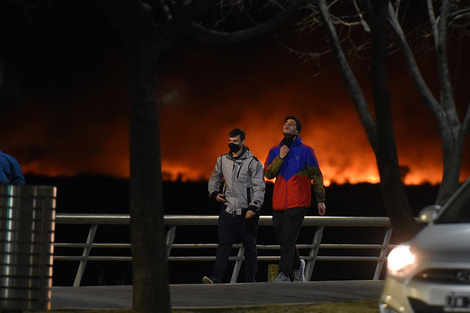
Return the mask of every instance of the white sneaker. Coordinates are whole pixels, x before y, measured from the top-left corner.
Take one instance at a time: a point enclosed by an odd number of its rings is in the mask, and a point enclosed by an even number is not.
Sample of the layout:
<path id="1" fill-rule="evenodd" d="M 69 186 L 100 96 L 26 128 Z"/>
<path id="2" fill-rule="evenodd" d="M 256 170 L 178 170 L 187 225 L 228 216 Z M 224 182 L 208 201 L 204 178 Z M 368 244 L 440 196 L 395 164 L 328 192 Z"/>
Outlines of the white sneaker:
<path id="1" fill-rule="evenodd" d="M 214 277 L 208 276 L 210 277 L 206 276 L 205 276 L 202 278 L 202 282 L 205 284 L 216 284 L 221 283 L 220 279 L 218 279 Z"/>
<path id="2" fill-rule="evenodd" d="M 282 272 L 280 272 L 274 281 L 276 283 L 282 283 L 291 282 L 290 278 L 287 276 Z"/>
<path id="3" fill-rule="evenodd" d="M 305 260 L 301 259 L 300 261 L 301 261 L 300 269 L 294 271 L 294 282 L 305 282 Z"/>

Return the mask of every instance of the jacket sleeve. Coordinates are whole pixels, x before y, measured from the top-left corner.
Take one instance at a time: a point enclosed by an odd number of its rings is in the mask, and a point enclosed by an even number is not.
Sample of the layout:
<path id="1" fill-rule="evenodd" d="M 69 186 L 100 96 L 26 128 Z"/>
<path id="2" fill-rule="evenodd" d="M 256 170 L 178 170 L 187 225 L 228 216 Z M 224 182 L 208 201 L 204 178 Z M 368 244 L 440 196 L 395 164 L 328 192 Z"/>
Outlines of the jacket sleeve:
<path id="1" fill-rule="evenodd" d="M 216 162 L 215 166 L 208 183 L 208 187 L 209 197 L 215 198 L 214 195 L 218 195 L 221 185 L 223 181 L 222 164 L 222 157 L 224 156 L 219 156 Z"/>
<path id="2" fill-rule="evenodd" d="M 325 192 L 323 178 L 322 173 L 319 167 L 309 167 L 308 170 L 310 179 L 312 180 L 313 184 L 313 189 L 315 196 L 316 202 L 324 202 L 325 200 Z"/>
<path id="3" fill-rule="evenodd" d="M 257 207 L 256 212 L 259 213 L 262 205 L 264 201 L 265 191 L 265 182 L 263 174 L 263 168 L 262 164 L 259 160 L 255 159 L 255 161 L 251 163 L 251 170 L 250 168 L 252 184 L 253 192 L 253 197 L 248 205 Z"/>
<path id="4" fill-rule="evenodd" d="M 16 159 L 10 156 L 6 156 L 10 164 L 10 184 L 19 185 L 23 185 L 25 184 L 25 180 L 23 174 L 22 175 L 22 170 L 20 165 Z"/>
<path id="5" fill-rule="evenodd" d="M 307 168 L 309 175 L 309 177 L 313 184 L 313 189 L 315 197 L 316 202 L 325 202 L 325 193 L 323 177 L 322 173 L 319 166 L 318 161 L 312 148 L 309 148 L 310 152 L 307 159 Z"/>
<path id="6" fill-rule="evenodd" d="M 264 176 L 268 179 L 272 179 L 278 176 L 284 160 L 279 157 L 280 156 L 275 154 L 277 150 L 273 148 L 270 151 L 264 165 Z"/>

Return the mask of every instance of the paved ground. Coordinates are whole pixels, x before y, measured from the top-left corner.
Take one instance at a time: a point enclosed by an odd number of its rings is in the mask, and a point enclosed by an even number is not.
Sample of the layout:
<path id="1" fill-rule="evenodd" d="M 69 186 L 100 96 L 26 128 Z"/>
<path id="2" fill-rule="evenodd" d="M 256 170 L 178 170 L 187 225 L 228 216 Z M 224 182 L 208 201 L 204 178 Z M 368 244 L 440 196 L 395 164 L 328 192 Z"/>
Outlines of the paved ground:
<path id="1" fill-rule="evenodd" d="M 333 281 L 281 284 L 271 283 L 206 285 L 200 284 L 170 285 L 172 308 L 228 307 L 276 304 L 334 302 L 353 300 L 378 300 L 384 281 L 376 281 L 356 280 L 354 281 Z M 120 286 L 62 287 L 53 287 L 52 294 L 52 308 L 57 309 L 123 309 L 132 307 L 132 286 Z"/>

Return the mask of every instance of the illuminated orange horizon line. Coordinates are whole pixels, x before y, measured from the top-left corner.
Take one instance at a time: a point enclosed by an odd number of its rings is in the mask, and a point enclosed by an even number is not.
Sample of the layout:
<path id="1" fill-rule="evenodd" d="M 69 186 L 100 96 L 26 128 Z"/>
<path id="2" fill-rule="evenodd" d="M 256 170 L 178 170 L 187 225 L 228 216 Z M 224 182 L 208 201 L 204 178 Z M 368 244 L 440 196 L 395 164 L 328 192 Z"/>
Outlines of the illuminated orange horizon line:
<path id="1" fill-rule="evenodd" d="M 95 173 L 86 173 L 86 172 L 74 174 L 53 174 L 51 175 L 39 174 L 31 172 L 25 172 L 24 175 L 41 176 L 51 178 L 56 178 L 63 177 L 72 178 L 82 176 L 88 176 L 111 177 L 117 179 L 124 179 L 128 180 L 130 178 L 128 176 L 110 175 Z M 367 183 L 368 184 L 380 184 L 380 181 L 366 181 L 368 180 L 350 182 L 352 181 L 349 179 L 344 179 L 344 182 L 340 182 L 335 180 L 325 180 L 324 183 L 325 187 L 328 187 L 332 185 L 355 185 Z M 208 182 L 210 178 L 203 178 L 199 179 L 189 178 L 182 176 L 180 178 L 176 178 L 168 179 L 162 178 L 162 182 L 174 182 L 193 183 Z M 426 184 L 435 185 L 439 185 L 441 182 L 435 183 L 428 180 L 423 180 L 419 183 L 404 183 L 404 185 L 409 186 L 428 185 Z M 169 172 L 165 172 L 162 176 L 175 176 Z M 270 180 L 266 179 L 266 182 L 270 183 L 274 183 L 274 180 Z M 461 180 L 460 183 L 464 183 Z"/>

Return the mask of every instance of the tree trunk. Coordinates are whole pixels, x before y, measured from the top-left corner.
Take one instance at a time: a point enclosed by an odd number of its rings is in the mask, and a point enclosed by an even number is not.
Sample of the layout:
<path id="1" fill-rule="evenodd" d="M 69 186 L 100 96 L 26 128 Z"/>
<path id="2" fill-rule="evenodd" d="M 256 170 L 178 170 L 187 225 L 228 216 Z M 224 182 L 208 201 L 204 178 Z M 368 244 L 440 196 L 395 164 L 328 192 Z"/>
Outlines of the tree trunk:
<path id="1" fill-rule="evenodd" d="M 374 10 L 367 13 L 369 25 L 371 30 L 372 54 L 372 60 L 370 76 L 372 88 L 377 125 L 378 143 L 375 152 L 379 171 L 382 194 L 386 211 L 391 221 L 395 236 L 400 242 L 411 239 L 419 229 L 418 225 L 413 216 L 406 197 L 401 179 L 398 157 L 394 134 L 392 113 L 390 96 L 386 82 L 387 64 L 387 32 L 388 0 L 381 0 L 374 3 Z M 368 8 L 372 9 L 371 4 Z"/>
<path id="2" fill-rule="evenodd" d="M 130 122 L 130 176 L 131 224 L 133 284 L 133 311 L 149 313 L 160 312 L 171 312 L 171 304 L 169 291 L 164 218 L 162 195 L 162 184 L 158 104 L 156 99 L 157 77 L 157 63 L 160 52 L 158 48 L 151 49 L 148 38 L 142 34 L 129 45 L 131 97 Z"/>
<path id="3" fill-rule="evenodd" d="M 437 24 L 435 36 L 438 72 L 441 91 L 441 103 L 443 114 L 435 117 L 442 118 L 444 126 L 440 127 L 440 131 L 442 140 L 443 166 L 443 175 L 436 203 L 442 205 L 448 200 L 457 189 L 459 181 L 464 141 L 465 136 L 462 129 L 456 108 L 452 85 L 447 52 L 448 29 L 453 6 L 450 0 L 444 0 L 441 5 L 439 18 Z"/>
<path id="4" fill-rule="evenodd" d="M 416 233 L 419 228 L 413 216 L 407 200 L 401 180 L 398 158 L 393 129 L 391 102 L 386 82 L 386 65 L 387 59 L 386 28 L 388 4 L 387 0 L 374 1 L 373 5 L 369 0 L 359 1 L 364 11 L 364 16 L 371 29 L 371 38 L 373 46 L 373 61 L 370 76 L 376 115 L 376 122 L 373 119 L 359 85 L 345 57 L 325 0 L 318 0 L 319 11 L 329 37 L 331 46 L 336 58 L 346 87 L 351 96 L 360 119 L 376 157 L 380 178 L 382 194 L 385 207 L 394 229 L 394 236 L 400 241 L 408 240 Z"/>
<path id="5" fill-rule="evenodd" d="M 466 135 L 459 133 L 456 138 L 450 135 L 442 135 L 443 141 L 442 147 L 443 155 L 443 172 L 442 181 L 440 185 L 436 204 L 443 205 L 452 195 L 458 188 L 463 154 L 463 148 Z"/>

